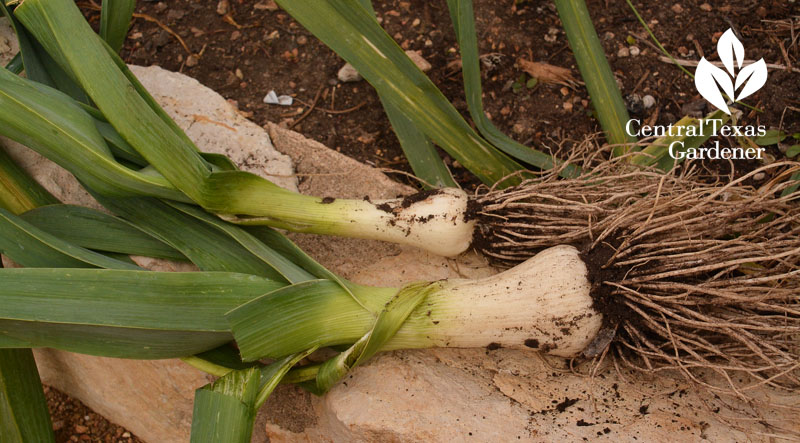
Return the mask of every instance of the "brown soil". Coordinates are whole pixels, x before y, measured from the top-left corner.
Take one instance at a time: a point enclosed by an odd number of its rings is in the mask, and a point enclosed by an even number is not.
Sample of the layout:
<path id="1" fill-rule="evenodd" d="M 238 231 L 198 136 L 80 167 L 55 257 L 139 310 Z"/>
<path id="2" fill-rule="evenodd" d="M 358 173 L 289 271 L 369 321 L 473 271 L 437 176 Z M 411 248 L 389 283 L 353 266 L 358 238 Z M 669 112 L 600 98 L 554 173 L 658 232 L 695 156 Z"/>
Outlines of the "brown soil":
<path id="1" fill-rule="evenodd" d="M 49 386 L 44 386 L 44 391 L 47 399 L 57 443 L 68 442 L 84 442 L 125 443 L 141 443 L 141 440 L 120 426 L 113 424 L 84 405 L 80 402 Z"/>
<path id="2" fill-rule="evenodd" d="M 336 73 L 345 62 L 269 0 L 228 0 L 228 13 L 218 14 L 218 1 L 178 0 L 139 1 L 137 7 L 138 14 L 121 55 L 129 64 L 156 65 L 192 76 L 238 105 L 239 109 L 257 123 L 278 122 L 362 162 L 382 168 L 410 171 L 374 90 L 366 82 L 338 83 Z M 520 58 L 571 69 L 574 77 L 580 77 L 552 2 L 532 0 L 475 0 L 478 39 L 481 55 L 492 54 L 483 70 L 484 105 L 491 120 L 504 132 L 523 144 L 545 150 L 567 149 L 599 129 L 585 88 L 540 83 L 530 88 L 524 85 L 529 78 L 516 63 Z M 676 57 L 695 61 L 701 55 L 717 61 L 716 38 L 730 26 L 740 34 L 748 59 L 764 58 L 766 62 L 799 67 L 800 43 L 791 41 L 790 18 L 800 15 L 798 3 L 772 0 L 757 2 L 684 0 L 657 2 L 633 1 L 662 44 Z M 624 0 L 588 0 L 589 9 L 607 55 L 620 84 L 631 116 L 649 124 L 668 125 L 690 112 L 705 113 L 711 110 L 695 89 L 692 79 L 674 66 L 664 62 Z M 387 0 L 375 5 L 386 31 L 405 49 L 419 50 L 434 68 L 427 74 L 462 114 L 468 118 L 461 77 L 452 67 L 459 57 L 445 2 Z M 791 134 L 800 132 L 800 73 L 772 70 L 764 88 L 745 101 L 764 112 L 747 111 L 739 124 L 765 125 Z M 47 390 L 60 441 L 139 441 L 121 437 L 125 432 L 51 388 Z M 262 100 L 269 90 L 295 97 L 295 105 L 288 107 L 264 104 Z M 467 187 L 476 184 L 474 177 L 443 153 L 457 180 Z M 729 175 L 732 166 L 725 162 L 707 162 L 711 176 Z M 629 39 L 641 50 L 638 56 L 618 57 L 619 49 L 630 47 Z M 757 163 L 735 162 L 735 175 L 752 169 Z M 84 11 L 95 24 L 100 15 L 87 4 Z M 640 100 L 650 94 L 656 104 L 646 110 Z M 783 150 L 775 145 L 767 151 L 780 160 Z M 75 429 L 79 422 L 90 429 L 81 435 Z M 735 139 L 720 140 L 721 146 L 734 146 Z M 186 44 L 186 49 L 170 31 L 180 36 Z M 407 181 L 406 175 L 397 174 L 396 179 Z"/>
<path id="3" fill-rule="evenodd" d="M 136 19 L 122 54 L 127 62 L 145 65 L 154 64 L 192 76 L 234 102 L 257 123 L 279 122 L 360 161 L 380 167 L 410 171 L 375 92 L 367 82 L 339 83 L 336 74 L 344 61 L 270 1 L 229 0 L 227 15 L 219 15 L 216 1 L 176 0 L 169 2 L 141 1 L 136 11 L 156 19 L 183 38 L 191 55 L 170 32 L 143 18 Z M 539 84 L 529 89 L 524 85 L 528 77 L 516 63 L 521 58 L 567 68 L 580 77 L 552 2 L 475 0 L 477 30 L 481 55 L 491 54 L 484 69 L 484 105 L 494 124 L 520 142 L 543 149 L 566 147 L 600 130 L 584 87 L 569 88 L 558 84 Z M 731 26 L 740 33 L 748 60 L 762 58 L 768 63 L 797 65 L 799 44 L 790 45 L 789 19 L 799 13 L 797 5 L 777 0 L 761 2 L 714 2 L 713 6 L 685 0 L 670 3 L 634 2 L 663 45 L 676 57 L 696 61 L 700 53 L 716 61 L 716 38 Z M 675 122 L 687 113 L 711 111 L 697 92 L 691 79 L 676 67 L 658 60 L 660 55 L 625 2 L 621 0 L 588 1 L 594 22 L 633 118 L 664 125 Z M 460 73 L 452 67 L 459 57 L 445 2 L 403 1 L 376 2 L 376 9 L 385 29 L 403 48 L 417 50 L 434 66 L 428 75 L 450 101 L 468 118 Z M 747 112 L 740 124 L 766 125 L 792 133 L 800 132 L 800 74 L 772 70 L 766 87 L 745 101 L 765 112 Z M 296 97 L 292 107 L 263 104 L 262 100 L 269 90 Z M 458 181 L 466 185 L 476 181 L 445 154 L 445 161 L 453 168 Z M 619 57 L 618 50 L 630 47 L 629 37 L 642 52 L 637 56 Z M 708 162 L 713 175 L 730 173 L 727 162 Z M 647 95 L 655 97 L 655 105 L 646 110 L 640 100 Z M 757 164 L 740 162 L 738 170 L 750 170 Z M 735 139 L 721 140 L 722 146 L 734 146 Z M 300 120 L 318 96 L 315 109 Z M 776 158 L 783 154 L 776 148 L 769 151 Z M 513 85 L 524 75 L 521 88 Z M 785 57 L 779 43 L 784 41 Z"/>

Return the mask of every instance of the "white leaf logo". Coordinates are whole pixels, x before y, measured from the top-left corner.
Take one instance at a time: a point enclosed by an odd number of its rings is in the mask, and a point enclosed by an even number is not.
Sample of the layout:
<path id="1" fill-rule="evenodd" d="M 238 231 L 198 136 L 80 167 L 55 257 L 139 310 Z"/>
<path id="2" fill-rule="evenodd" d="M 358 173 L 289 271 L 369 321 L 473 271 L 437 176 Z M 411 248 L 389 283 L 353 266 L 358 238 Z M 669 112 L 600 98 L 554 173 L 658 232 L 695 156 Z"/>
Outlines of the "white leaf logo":
<path id="1" fill-rule="evenodd" d="M 698 64 L 695 74 L 695 85 L 701 95 L 713 105 L 727 114 L 732 114 L 727 104 L 729 99 L 732 102 L 746 98 L 756 92 L 765 84 L 767 77 L 767 68 L 763 58 L 749 65 L 742 67 L 745 49 L 730 28 L 720 37 L 717 46 L 717 51 L 727 72 L 709 62 L 703 56 Z M 737 96 L 735 92 L 741 88 Z"/>

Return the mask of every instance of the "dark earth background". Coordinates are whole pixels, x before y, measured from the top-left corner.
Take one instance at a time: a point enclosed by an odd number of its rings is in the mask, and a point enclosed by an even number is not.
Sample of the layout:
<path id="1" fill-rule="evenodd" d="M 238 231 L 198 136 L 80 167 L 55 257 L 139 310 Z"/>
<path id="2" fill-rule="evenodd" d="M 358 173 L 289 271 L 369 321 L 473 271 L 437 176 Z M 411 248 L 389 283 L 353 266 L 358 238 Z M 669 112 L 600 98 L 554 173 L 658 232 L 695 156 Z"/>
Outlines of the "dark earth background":
<path id="1" fill-rule="evenodd" d="M 411 172 L 373 88 L 367 82 L 339 83 L 336 73 L 345 62 L 269 0 L 139 0 L 133 25 L 121 54 L 126 63 L 154 65 L 189 75 L 226 97 L 257 125 L 275 121 L 362 162 L 384 169 Z M 583 84 L 534 84 L 518 64 L 519 59 L 541 62 L 569 69 L 576 80 L 581 78 L 552 2 L 537 0 L 475 1 L 479 47 L 483 60 L 484 107 L 493 122 L 504 132 L 525 145 L 558 152 L 601 132 Z M 661 43 L 675 58 L 696 61 L 702 56 L 717 62 L 716 41 L 725 30 L 732 27 L 744 44 L 746 58 L 800 69 L 800 7 L 796 0 L 724 1 L 685 0 L 662 2 L 633 1 Z M 596 28 L 631 115 L 648 124 L 668 125 L 688 114 L 700 116 L 712 110 L 696 91 L 693 80 L 677 67 L 659 60 L 660 54 L 624 0 L 587 1 Z M 433 66 L 428 75 L 469 122 L 458 61 L 459 56 L 445 1 L 374 1 L 381 24 L 404 49 L 417 50 Z M 800 133 L 800 71 L 771 70 L 765 87 L 744 102 L 764 112 L 746 110 L 739 125 L 762 125 L 791 134 Z M 139 442 L 128 431 L 109 422 L 53 388 L 46 389 L 58 441 Z M 728 163 L 721 161 L 705 164 L 711 176 L 738 176 L 760 165 L 758 161 Z M 467 188 L 477 184 L 475 178 L 442 152 L 457 181 Z M 295 97 L 291 107 L 264 104 L 262 99 L 271 90 Z M 783 144 L 768 147 L 769 161 L 784 159 L 787 146 L 798 143 L 789 139 Z M 98 4 L 78 1 L 95 27 L 99 20 Z M 388 172 L 398 180 L 414 184 L 404 173 Z M 735 139 L 720 140 L 721 146 L 736 146 Z"/>

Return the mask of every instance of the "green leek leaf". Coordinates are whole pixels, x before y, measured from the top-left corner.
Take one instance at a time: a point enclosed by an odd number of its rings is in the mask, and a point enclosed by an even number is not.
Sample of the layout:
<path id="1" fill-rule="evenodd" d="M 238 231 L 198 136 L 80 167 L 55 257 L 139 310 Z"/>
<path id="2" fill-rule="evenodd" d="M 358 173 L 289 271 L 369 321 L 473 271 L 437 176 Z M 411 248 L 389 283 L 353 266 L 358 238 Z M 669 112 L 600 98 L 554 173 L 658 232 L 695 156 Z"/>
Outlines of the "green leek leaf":
<path id="1" fill-rule="evenodd" d="M 373 16 L 356 0 L 345 0 L 333 2 L 318 0 L 299 2 L 279 0 L 279 4 L 300 23 L 355 67 L 375 88 L 385 105 L 389 104 L 406 116 L 421 131 L 484 182 L 492 184 L 522 167 L 484 140 L 473 130 L 429 79 L 416 66 L 378 24 Z"/>
<path id="2" fill-rule="evenodd" d="M 260 382 L 260 372 L 256 367 L 232 371 L 211 384 L 199 389 L 195 393 L 195 400 L 192 424 L 191 442 L 202 443 L 208 442 L 249 443 L 251 438 L 256 412 L 255 404 Z"/>
<path id="3" fill-rule="evenodd" d="M 622 155 L 631 149 L 630 144 L 636 143 L 636 138 L 628 134 L 625 129 L 627 123 L 630 118 L 618 87 L 615 77 L 605 56 L 604 50 L 596 33 L 584 0 L 554 0 L 570 45 L 601 125 L 604 131 L 609 144 L 616 145 L 614 149 L 614 155 Z"/>
<path id="4" fill-rule="evenodd" d="M 26 342 L 35 347 L 50 347 L 81 353 L 111 357 L 149 359 L 183 357 L 214 349 L 232 339 L 225 313 L 261 295 L 279 289 L 283 284 L 252 275 L 217 272 L 192 272 L 186 273 L 90 269 L 0 269 L 0 281 L 4 282 L 0 295 L 0 331 L 13 339 Z"/>
<path id="5" fill-rule="evenodd" d="M 135 6 L 135 0 L 103 0 L 102 4 L 100 24 L 100 35 L 109 45 L 115 52 L 119 52 L 122 47 L 128 31 Z"/>
<path id="6" fill-rule="evenodd" d="M 52 267 L 75 268 L 97 267 L 112 269 L 118 269 L 141 270 L 138 266 L 113 259 L 103 255 L 74 245 L 37 228 L 23 219 L 10 213 L 4 209 L 0 208 L 0 252 L 23 266 L 30 267 Z"/>
<path id="7" fill-rule="evenodd" d="M 500 131 L 487 117 L 483 109 L 480 65 L 474 19 L 473 5 L 471 0 L 448 0 L 447 2 L 459 45 L 460 49 L 466 98 L 471 116 L 481 134 L 490 142 L 502 151 L 520 161 L 544 170 L 548 170 L 561 163 L 551 155 L 523 145 L 515 141 Z M 561 175 L 568 177 L 575 177 L 580 173 L 579 169 L 573 166 L 566 166 Z"/>
<path id="8" fill-rule="evenodd" d="M 34 358 L 30 349 L 0 349 L 0 441 L 10 443 L 18 442 L 43 443 L 56 441 L 50 419 L 49 412 Z"/>
<path id="9" fill-rule="evenodd" d="M 188 260 L 185 256 L 173 248 L 161 241 L 148 235 L 133 225 L 119 218 L 85 207 L 70 205 L 51 205 L 37 208 L 22 214 L 21 218 L 36 227 L 59 238 L 71 243 L 88 249 L 176 260 Z"/>

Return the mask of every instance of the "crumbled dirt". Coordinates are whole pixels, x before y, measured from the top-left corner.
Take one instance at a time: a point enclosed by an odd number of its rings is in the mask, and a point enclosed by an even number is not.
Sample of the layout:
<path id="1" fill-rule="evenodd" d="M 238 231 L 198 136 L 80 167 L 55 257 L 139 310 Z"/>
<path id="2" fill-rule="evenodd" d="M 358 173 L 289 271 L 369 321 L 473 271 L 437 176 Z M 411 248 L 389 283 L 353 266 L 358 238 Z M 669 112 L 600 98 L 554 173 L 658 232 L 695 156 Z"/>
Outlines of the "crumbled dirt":
<path id="1" fill-rule="evenodd" d="M 404 197 L 399 206 L 406 209 L 415 203 L 425 200 L 429 197 L 436 195 L 440 193 L 440 190 L 434 189 L 420 192 L 413 194 Z"/>
<path id="2" fill-rule="evenodd" d="M 593 309 L 603 315 L 603 327 L 614 329 L 621 319 L 629 317 L 628 308 L 619 301 L 619 297 L 613 296 L 613 288 L 603 283 L 610 281 L 620 281 L 627 273 L 628 269 L 615 266 L 606 266 L 616 251 L 616 248 L 623 242 L 615 235 L 610 235 L 607 241 L 602 242 L 592 249 L 586 247 L 580 248 L 581 252 L 580 257 L 587 267 L 588 279 L 591 285 L 591 294 L 593 301 Z"/>
<path id="3" fill-rule="evenodd" d="M 136 19 L 121 55 L 127 62 L 145 65 L 154 64 L 192 76 L 234 102 L 256 123 L 278 122 L 347 155 L 377 167 L 410 171 L 374 90 L 367 82 L 339 83 L 336 73 L 345 62 L 270 1 L 230 0 L 227 15 L 219 15 L 216 1 L 175 0 L 168 2 L 138 1 L 137 12 L 156 19 L 183 38 L 188 50 L 166 30 L 141 17 Z M 552 2 L 518 0 L 499 3 L 487 0 L 475 0 L 479 49 L 483 57 L 484 104 L 488 115 L 498 128 L 523 144 L 544 149 L 566 149 L 599 129 L 585 87 L 540 83 L 528 85 L 529 76 L 517 64 L 519 58 L 569 69 L 575 78 L 581 78 Z M 740 34 L 748 59 L 764 58 L 767 63 L 798 66 L 798 42 L 791 43 L 789 19 L 799 13 L 797 4 L 776 0 L 760 2 L 713 1 L 713 6 L 685 0 L 665 3 L 633 2 L 663 45 L 678 59 L 697 60 L 701 55 L 717 61 L 716 40 L 730 26 Z M 695 89 L 692 79 L 672 64 L 665 63 L 626 3 L 622 0 L 588 1 L 591 15 L 632 116 L 645 123 L 665 125 L 675 122 L 688 112 L 705 113 L 711 110 Z M 445 2 L 391 0 L 374 5 L 384 27 L 404 49 L 418 50 L 433 67 L 428 75 L 469 122 L 458 64 L 459 56 Z M 800 73 L 772 70 L 764 88 L 745 101 L 765 112 L 748 111 L 739 123 L 781 128 L 789 134 L 800 132 Z M 269 90 L 295 97 L 295 104 L 288 107 L 264 104 L 262 100 Z M 460 183 L 467 187 L 478 182 L 446 154 L 444 158 Z M 726 161 L 706 162 L 713 175 L 727 175 L 732 167 Z M 752 162 L 734 163 L 737 175 L 758 165 Z M 646 110 L 641 99 L 650 94 L 656 104 Z M 636 46 L 640 54 L 623 56 L 618 51 Z M 720 140 L 723 146 L 734 146 L 735 139 Z M 779 158 L 783 152 L 775 147 L 769 153 Z M 98 12 L 86 12 L 96 22 Z"/>
<path id="4" fill-rule="evenodd" d="M 112 443 L 141 443 L 141 440 L 122 427 L 110 422 L 87 407 L 80 402 L 49 386 L 44 386 L 44 391 L 47 399 L 57 443 L 68 442 L 80 442 L 84 441 Z"/>

